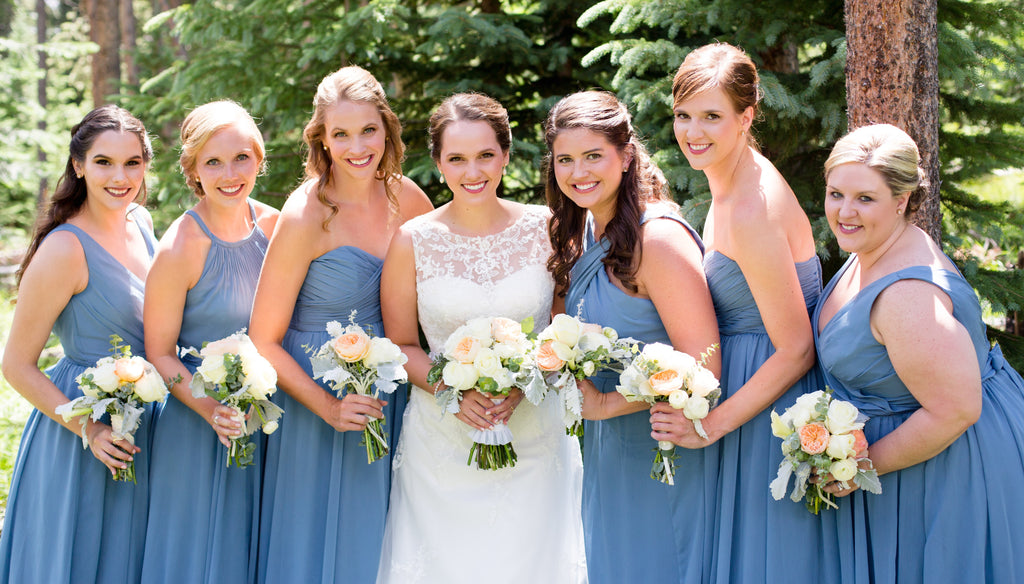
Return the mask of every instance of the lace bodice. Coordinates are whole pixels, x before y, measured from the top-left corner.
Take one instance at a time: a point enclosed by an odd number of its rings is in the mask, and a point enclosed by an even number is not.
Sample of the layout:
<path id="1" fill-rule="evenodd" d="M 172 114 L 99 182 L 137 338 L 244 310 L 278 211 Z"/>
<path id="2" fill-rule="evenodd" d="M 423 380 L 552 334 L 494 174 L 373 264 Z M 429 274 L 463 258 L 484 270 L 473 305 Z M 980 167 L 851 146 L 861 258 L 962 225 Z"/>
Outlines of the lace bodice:
<path id="1" fill-rule="evenodd" d="M 521 217 L 500 233 L 480 237 L 459 235 L 451 232 L 443 225 L 425 218 L 413 219 L 407 226 L 412 234 L 416 268 L 417 302 L 419 320 L 432 352 L 438 350 L 453 331 L 471 318 L 502 315 L 519 321 L 533 315 L 536 331 L 548 324 L 554 285 L 545 265 L 551 251 L 547 231 L 547 215 L 544 207 L 528 206 Z"/>

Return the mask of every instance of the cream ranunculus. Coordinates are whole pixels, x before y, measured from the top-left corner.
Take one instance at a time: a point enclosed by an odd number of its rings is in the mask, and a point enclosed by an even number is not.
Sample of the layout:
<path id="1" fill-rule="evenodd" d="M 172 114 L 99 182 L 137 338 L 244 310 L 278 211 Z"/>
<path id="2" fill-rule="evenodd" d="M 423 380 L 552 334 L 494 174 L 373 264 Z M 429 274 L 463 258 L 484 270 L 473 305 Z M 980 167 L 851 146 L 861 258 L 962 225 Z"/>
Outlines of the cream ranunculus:
<path id="1" fill-rule="evenodd" d="M 134 383 L 134 392 L 139 398 L 145 402 L 154 402 L 162 400 L 168 392 L 167 386 L 162 378 L 155 368 L 150 364 L 146 363 L 145 374 Z"/>
<path id="2" fill-rule="evenodd" d="M 588 377 L 592 376 L 596 370 L 596 364 L 592 361 L 587 361 L 583 363 L 582 367 L 584 375 Z"/>
<path id="3" fill-rule="evenodd" d="M 268 435 L 273 433 L 279 428 L 279 423 L 275 420 L 271 420 L 264 424 L 262 428 L 263 433 Z"/>
<path id="4" fill-rule="evenodd" d="M 408 360 L 400 348 L 388 339 L 383 337 L 373 337 L 371 341 L 370 349 L 364 363 L 369 367 L 375 367 L 384 363 L 397 362 L 404 364 Z"/>
<path id="5" fill-rule="evenodd" d="M 832 458 L 837 459 L 852 458 L 856 453 L 855 446 L 856 438 L 851 434 L 832 434 L 825 452 Z"/>
<path id="6" fill-rule="evenodd" d="M 846 458 L 848 459 L 839 460 L 832 463 L 829 469 L 829 471 L 836 480 L 845 482 L 852 479 L 856 476 L 858 468 L 857 462 L 851 458 Z"/>
<path id="7" fill-rule="evenodd" d="M 669 394 L 668 399 L 669 404 L 675 409 L 683 409 L 689 400 L 689 397 L 685 391 L 681 390 L 676 390 Z"/>
<path id="8" fill-rule="evenodd" d="M 450 361 L 444 365 L 442 372 L 442 379 L 446 385 L 456 390 L 461 391 L 470 389 L 474 387 L 479 377 L 476 368 L 471 364 L 464 364 L 457 361 Z"/>
<path id="9" fill-rule="evenodd" d="M 583 326 L 578 320 L 565 314 L 558 314 L 553 318 L 551 323 L 546 332 L 554 339 L 571 347 L 575 347 L 583 331 Z"/>
<path id="10" fill-rule="evenodd" d="M 221 355 L 214 355 L 205 358 L 195 372 L 200 375 L 207 382 L 215 384 L 221 384 L 226 380 L 227 372 L 225 365 L 225 358 Z"/>
<path id="11" fill-rule="evenodd" d="M 857 407 L 848 402 L 840 400 L 833 399 L 829 405 L 825 423 L 826 426 L 832 434 L 845 434 L 857 429 L 863 428 L 863 424 L 857 422 L 858 412 Z"/>
<path id="12" fill-rule="evenodd" d="M 683 409 L 683 413 L 686 418 L 692 420 L 698 420 L 706 417 L 710 409 L 710 405 L 707 399 L 699 397 L 692 397 L 685 402 Z"/>
<path id="13" fill-rule="evenodd" d="M 698 364 L 691 371 L 687 386 L 692 395 L 699 397 L 705 397 L 719 388 L 719 381 L 710 370 Z"/>

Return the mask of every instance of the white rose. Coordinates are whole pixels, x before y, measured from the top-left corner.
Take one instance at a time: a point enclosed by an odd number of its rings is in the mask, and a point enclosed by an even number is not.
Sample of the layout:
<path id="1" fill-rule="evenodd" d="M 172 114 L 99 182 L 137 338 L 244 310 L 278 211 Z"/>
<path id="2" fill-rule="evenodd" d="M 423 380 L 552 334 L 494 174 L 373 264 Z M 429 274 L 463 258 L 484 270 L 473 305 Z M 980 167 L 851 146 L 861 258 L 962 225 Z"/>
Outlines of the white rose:
<path id="1" fill-rule="evenodd" d="M 477 318 L 471 320 L 466 323 L 466 335 L 475 337 L 480 340 L 481 346 L 490 347 L 493 341 L 491 333 L 491 318 Z"/>
<path id="2" fill-rule="evenodd" d="M 98 363 L 96 367 L 90 369 L 87 373 L 91 372 L 93 383 L 106 393 L 111 393 L 115 392 L 119 385 L 120 379 L 116 374 L 113 360 L 106 363 Z M 92 390 L 92 397 L 97 397 L 95 390 Z"/>
<path id="3" fill-rule="evenodd" d="M 710 370 L 697 364 L 691 371 L 687 386 L 692 395 L 696 397 L 705 397 L 719 388 L 719 381 Z"/>
<path id="4" fill-rule="evenodd" d="M 851 434 L 831 434 L 828 445 L 825 452 L 834 459 L 840 459 L 851 458 L 856 454 L 854 445 L 855 443 L 855 437 Z"/>
<path id="5" fill-rule="evenodd" d="M 828 471 L 832 474 L 833 478 L 839 481 L 847 481 L 854 478 L 857 474 L 858 468 L 857 462 L 851 458 L 846 458 L 848 459 L 839 460 L 832 463 Z"/>
<path id="6" fill-rule="evenodd" d="M 474 387 L 478 379 L 478 375 L 476 367 L 471 364 L 463 364 L 456 361 L 450 361 L 444 367 L 442 373 L 443 382 L 447 385 L 459 391 L 470 389 Z"/>
<path id="7" fill-rule="evenodd" d="M 852 404 L 845 401 L 833 399 L 829 405 L 827 414 L 825 424 L 830 433 L 835 434 L 846 434 L 856 429 L 862 428 L 863 424 L 857 422 L 858 412 L 857 408 Z"/>
<path id="8" fill-rule="evenodd" d="M 372 337 L 368 354 L 363 362 L 369 367 L 375 367 L 381 364 L 398 361 L 401 365 L 407 362 L 407 358 L 402 352 L 400 348 L 388 339 L 383 337 Z"/>
<path id="9" fill-rule="evenodd" d="M 279 426 L 279 424 L 275 419 L 264 424 L 262 429 L 263 433 L 268 435 L 271 434 L 277 430 Z"/>
<path id="10" fill-rule="evenodd" d="M 571 347 L 575 347 L 583 331 L 582 324 L 575 318 L 565 314 L 557 314 L 552 320 L 551 324 L 545 329 L 545 333 L 554 339 Z"/>
<path id="11" fill-rule="evenodd" d="M 638 370 L 637 367 L 630 365 L 620 374 L 619 385 L 623 389 L 619 391 L 624 391 L 631 395 L 648 396 L 653 396 L 654 392 L 647 380 L 647 376 Z"/>
<path id="12" fill-rule="evenodd" d="M 143 402 L 154 402 L 162 400 L 168 392 L 167 386 L 161 376 L 152 365 L 147 363 L 146 369 L 144 375 L 134 383 L 134 392 Z"/>
<path id="13" fill-rule="evenodd" d="M 785 421 L 791 424 L 794 428 L 798 428 L 807 424 L 816 414 L 815 407 L 822 396 L 823 392 L 819 390 L 811 393 L 803 394 L 797 398 L 795 404 L 786 410 L 781 417 Z"/>
<path id="14" fill-rule="evenodd" d="M 607 350 L 611 351 L 611 342 L 605 335 L 598 332 L 584 332 L 581 336 L 578 342 L 579 350 L 585 353 L 598 350 L 603 347 Z"/>
<path id="15" fill-rule="evenodd" d="M 655 361 L 663 368 L 670 368 L 675 350 L 669 345 L 661 343 L 651 343 L 645 345 L 640 355 L 644 358 L 650 360 Z"/>
<path id="16" fill-rule="evenodd" d="M 595 372 L 596 368 L 596 364 L 592 361 L 587 361 L 583 363 L 582 367 L 584 375 L 588 377 L 592 376 Z"/>
<path id="17" fill-rule="evenodd" d="M 254 398 L 264 400 L 276 391 L 277 377 L 276 371 L 268 361 L 257 354 L 247 359 L 244 355 L 242 365 L 245 376 L 245 381 L 248 386 L 247 392 Z"/>
<path id="18" fill-rule="evenodd" d="M 668 399 L 669 404 L 675 409 L 683 409 L 689 400 L 689 397 L 685 391 L 681 390 L 677 390 L 669 394 Z"/>
<path id="19" fill-rule="evenodd" d="M 686 418 L 692 420 L 697 420 L 705 418 L 709 412 L 710 406 L 709 402 L 703 398 L 693 397 L 685 402 L 683 409 L 683 413 Z"/>
<path id="20" fill-rule="evenodd" d="M 493 350 L 485 348 L 481 348 L 477 353 L 473 361 L 473 365 L 481 377 L 488 377 L 496 380 L 503 368 L 500 360 Z"/>
<path id="21" fill-rule="evenodd" d="M 501 359 L 506 360 L 518 356 L 524 356 L 527 352 L 525 337 L 511 342 L 502 342 L 492 345 L 491 350 Z"/>

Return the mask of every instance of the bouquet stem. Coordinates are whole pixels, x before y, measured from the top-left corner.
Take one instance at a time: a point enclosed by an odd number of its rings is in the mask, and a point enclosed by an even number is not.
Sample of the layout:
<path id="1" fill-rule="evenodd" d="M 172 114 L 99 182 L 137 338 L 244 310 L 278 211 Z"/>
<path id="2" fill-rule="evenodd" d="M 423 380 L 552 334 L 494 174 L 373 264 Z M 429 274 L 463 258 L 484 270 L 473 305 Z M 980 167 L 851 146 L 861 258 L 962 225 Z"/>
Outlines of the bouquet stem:
<path id="1" fill-rule="evenodd" d="M 134 459 L 126 462 L 126 468 L 116 470 L 114 477 L 114 481 L 132 482 L 133 484 L 137 484 L 136 480 L 135 465 Z M 134 444 L 133 436 L 130 435 L 124 436 L 114 433 L 111 437 L 113 441 L 121 440 L 123 439 L 132 444 Z"/>
<path id="2" fill-rule="evenodd" d="M 655 451 L 655 456 L 651 472 L 651 478 L 668 485 L 674 485 L 674 477 L 676 473 L 675 462 L 678 456 L 675 452 L 675 444 L 665 441 L 660 441 Z"/>
<path id="3" fill-rule="evenodd" d="M 389 448 L 386 437 L 384 435 L 383 419 L 371 418 L 364 429 L 363 434 L 363 439 L 361 443 L 366 449 L 368 463 L 372 463 L 384 457 L 389 453 Z"/>
<path id="4" fill-rule="evenodd" d="M 517 459 L 517 455 L 511 443 L 496 445 L 482 444 L 474 442 L 469 454 L 467 465 L 471 465 L 475 459 L 478 469 L 485 470 L 495 470 L 503 468 L 515 466 Z"/>
<path id="5" fill-rule="evenodd" d="M 583 426 L 582 422 L 578 421 L 567 427 L 566 427 L 565 431 L 567 436 L 573 436 L 579 438 L 583 436 Z"/>

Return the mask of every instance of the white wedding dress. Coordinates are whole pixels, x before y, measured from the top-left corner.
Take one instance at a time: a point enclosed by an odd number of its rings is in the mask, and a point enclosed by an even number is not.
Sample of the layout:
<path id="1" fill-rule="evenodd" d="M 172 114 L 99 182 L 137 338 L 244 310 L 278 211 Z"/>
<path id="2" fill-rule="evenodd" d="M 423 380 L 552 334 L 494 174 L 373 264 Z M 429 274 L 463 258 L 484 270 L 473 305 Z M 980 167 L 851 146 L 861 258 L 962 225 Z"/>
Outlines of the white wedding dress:
<path id="1" fill-rule="evenodd" d="M 501 584 L 576 584 L 587 582 L 580 510 L 582 467 L 578 441 L 565 435 L 557 396 L 551 396 L 536 407 L 523 399 L 509 421 L 518 458 L 515 468 L 480 470 L 466 464 L 472 442 L 468 434 L 471 428 L 450 414 L 443 414 L 432 393 L 413 387 L 394 458 L 391 497 L 377 582 L 385 584 Z M 432 352 L 439 350 L 452 331 L 474 317 L 504 316 L 518 321 L 533 316 L 537 332 L 549 323 L 553 284 L 545 264 L 551 250 L 548 238 L 546 208 L 529 205 L 522 217 L 500 233 L 482 237 L 469 237 L 451 233 L 445 226 L 421 217 L 405 224 L 412 233 L 415 256 L 419 320 Z"/>

